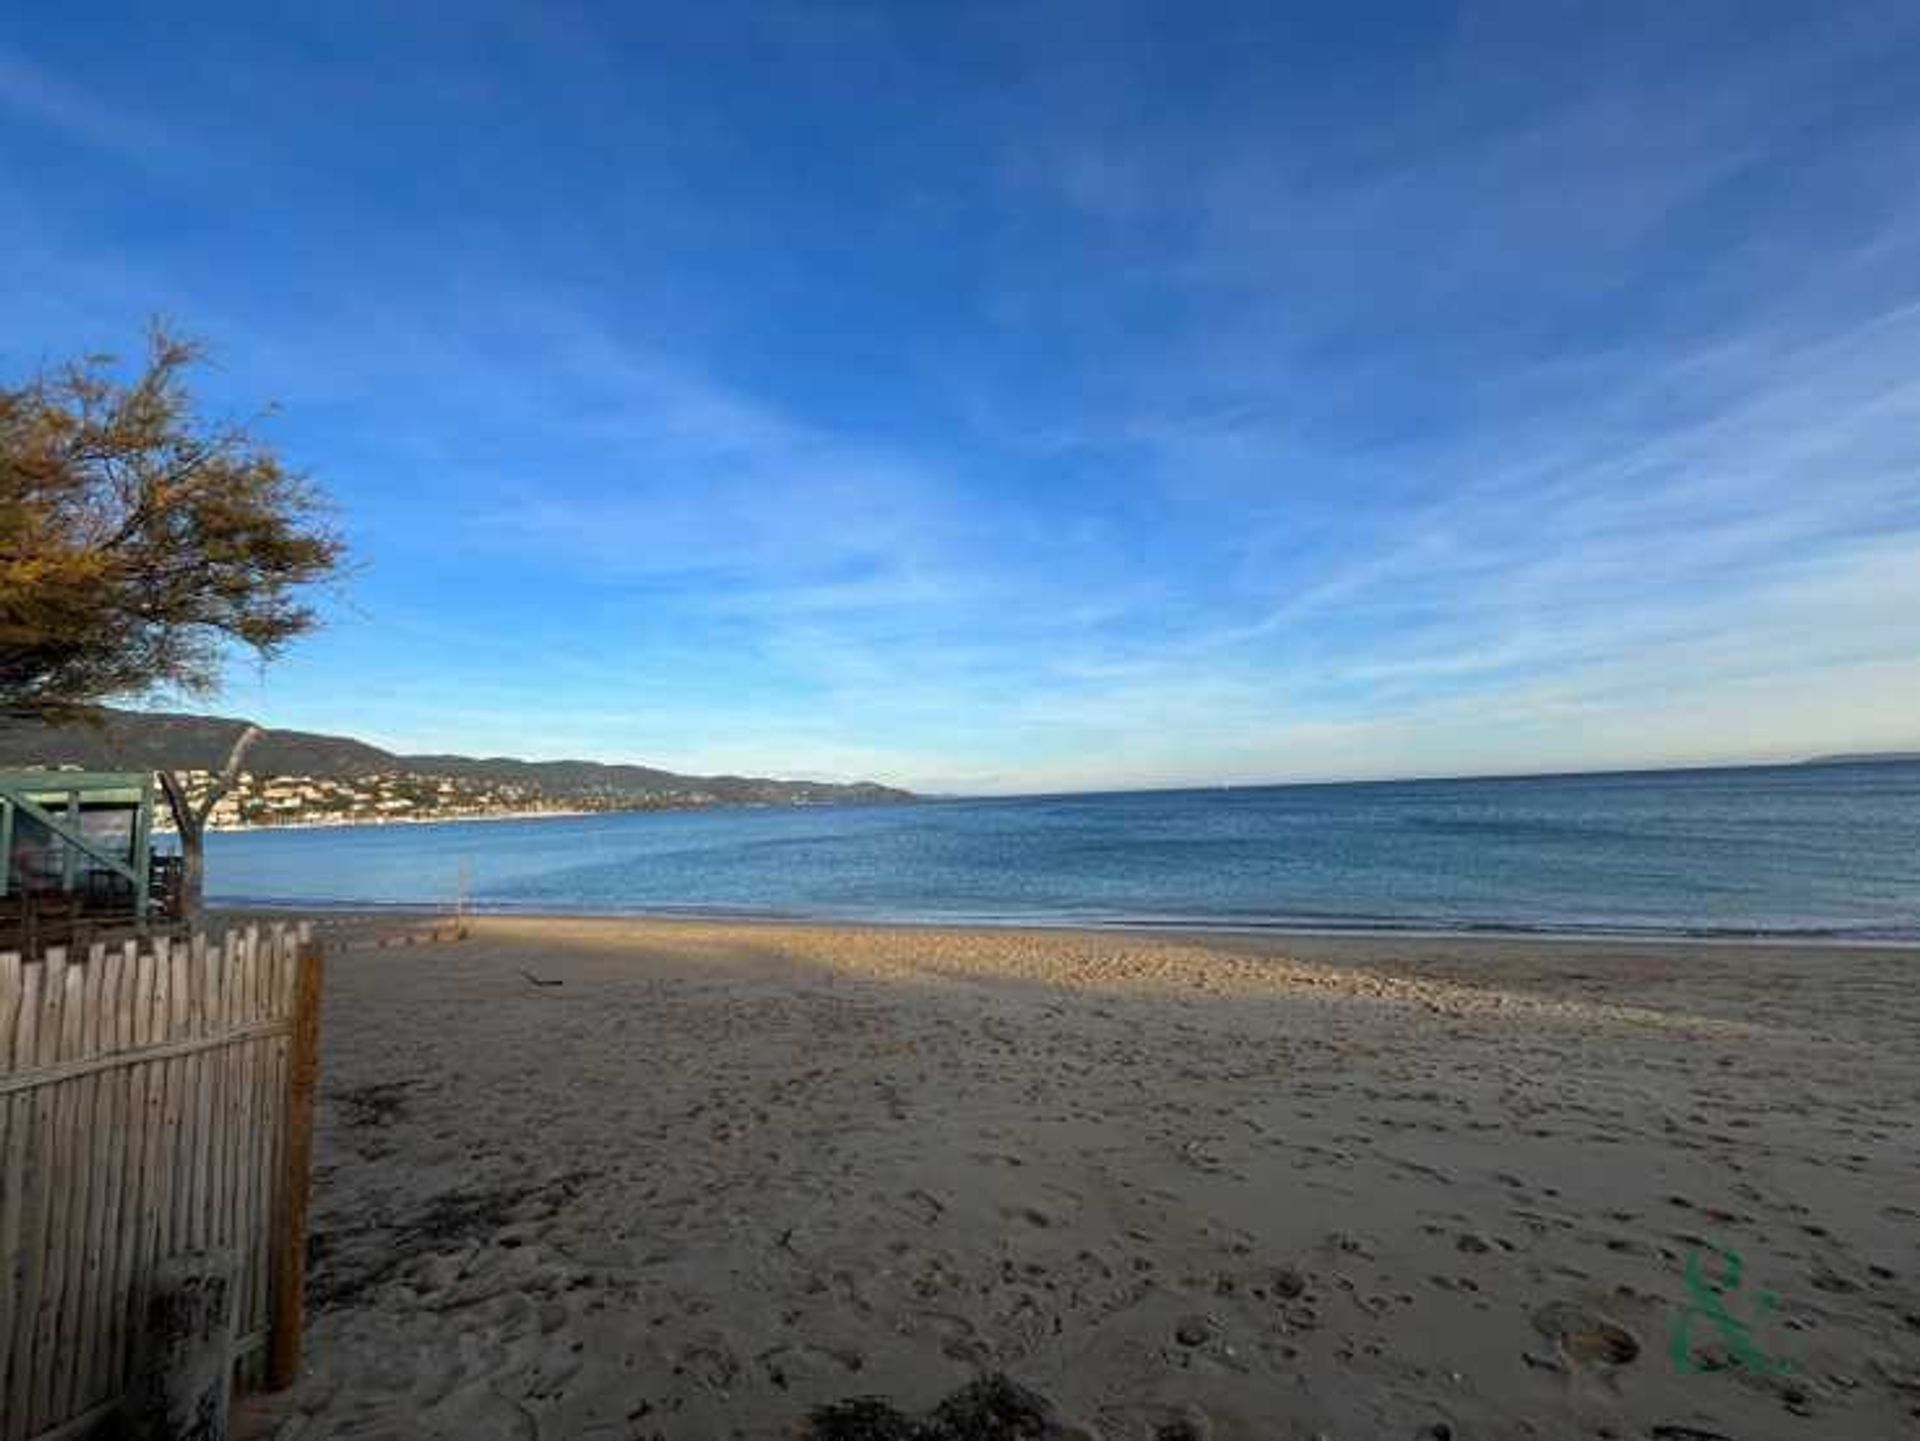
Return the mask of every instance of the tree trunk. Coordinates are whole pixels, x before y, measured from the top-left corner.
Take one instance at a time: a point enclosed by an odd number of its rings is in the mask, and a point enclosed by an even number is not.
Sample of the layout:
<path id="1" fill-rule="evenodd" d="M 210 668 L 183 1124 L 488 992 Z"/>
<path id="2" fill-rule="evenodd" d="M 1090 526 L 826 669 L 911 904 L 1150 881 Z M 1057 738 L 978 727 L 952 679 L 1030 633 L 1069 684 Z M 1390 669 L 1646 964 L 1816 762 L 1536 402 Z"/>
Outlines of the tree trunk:
<path id="1" fill-rule="evenodd" d="M 193 805 L 180 776 L 172 771 L 159 771 L 157 776 L 180 842 L 181 858 L 177 919 L 190 923 L 199 918 L 204 902 L 204 826 L 200 812 Z"/>
<path id="2" fill-rule="evenodd" d="M 191 924 L 199 919 L 204 907 L 205 871 L 205 830 L 213 808 L 234 788 L 245 754 L 262 733 L 260 727 L 249 725 L 237 738 L 220 773 L 214 779 L 196 807 L 179 775 L 171 771 L 158 771 L 158 778 L 172 815 L 181 844 L 180 919 Z"/>
<path id="3" fill-rule="evenodd" d="M 180 879 L 180 901 L 181 919 L 192 923 L 199 919 L 204 908 L 205 876 L 204 845 L 205 832 L 203 823 L 196 819 L 189 828 L 180 829 L 180 837 L 182 861 Z"/>

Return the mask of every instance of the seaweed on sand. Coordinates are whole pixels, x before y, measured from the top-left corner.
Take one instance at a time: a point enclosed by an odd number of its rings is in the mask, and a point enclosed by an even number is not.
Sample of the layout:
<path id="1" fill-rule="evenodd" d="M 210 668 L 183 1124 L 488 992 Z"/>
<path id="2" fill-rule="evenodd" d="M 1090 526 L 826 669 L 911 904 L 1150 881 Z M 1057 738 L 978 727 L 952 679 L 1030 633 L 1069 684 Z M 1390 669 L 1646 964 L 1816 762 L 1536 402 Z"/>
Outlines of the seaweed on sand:
<path id="1" fill-rule="evenodd" d="M 553 1211 L 569 1202 L 595 1173 L 576 1170 L 536 1184 L 507 1187 L 480 1187 L 442 1192 L 427 1199 L 409 1214 L 383 1216 L 363 1214 L 324 1230 L 317 1228 L 308 1237 L 309 1300 L 319 1311 L 355 1305 L 423 1256 L 457 1251 L 472 1244 L 489 1242 L 529 1204 Z"/>
<path id="2" fill-rule="evenodd" d="M 370 1084 L 333 1093 L 329 1097 L 338 1109 L 342 1125 L 351 1128 L 382 1127 L 391 1126 L 403 1117 L 407 1102 L 406 1092 L 415 1082 L 407 1080 Z"/>
<path id="3" fill-rule="evenodd" d="M 911 1419 L 878 1397 L 858 1397 L 817 1408 L 810 1415 L 809 1441 L 1041 1441 L 1055 1434 L 1051 1405 L 1040 1395 L 997 1373 L 977 1379 L 944 1399 L 922 1420 Z"/>
<path id="4" fill-rule="evenodd" d="M 812 1441 L 921 1441 L 925 1434 L 919 1423 L 899 1412 L 880 1397 L 861 1396 L 818 1407 L 810 1415 L 807 1436 Z"/>

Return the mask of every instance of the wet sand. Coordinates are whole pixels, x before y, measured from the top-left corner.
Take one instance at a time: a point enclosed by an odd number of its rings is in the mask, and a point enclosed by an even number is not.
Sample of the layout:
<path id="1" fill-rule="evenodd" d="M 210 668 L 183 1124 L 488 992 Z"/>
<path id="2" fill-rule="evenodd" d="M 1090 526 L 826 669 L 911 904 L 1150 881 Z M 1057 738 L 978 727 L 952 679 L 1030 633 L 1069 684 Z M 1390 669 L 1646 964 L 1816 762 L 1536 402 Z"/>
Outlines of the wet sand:
<path id="1" fill-rule="evenodd" d="M 462 942 L 379 948 L 395 919 L 335 920 L 326 1009 L 308 1377 L 250 1409 L 250 1434 L 295 1437 L 802 1437 L 810 1407 L 871 1393 L 917 1413 L 981 1373 L 1002 1372 L 1052 1403 L 1059 1436 L 1114 1438 L 1873 1438 L 1920 1434 L 1920 951 L 1457 939 L 1273 938 L 487 918 Z"/>

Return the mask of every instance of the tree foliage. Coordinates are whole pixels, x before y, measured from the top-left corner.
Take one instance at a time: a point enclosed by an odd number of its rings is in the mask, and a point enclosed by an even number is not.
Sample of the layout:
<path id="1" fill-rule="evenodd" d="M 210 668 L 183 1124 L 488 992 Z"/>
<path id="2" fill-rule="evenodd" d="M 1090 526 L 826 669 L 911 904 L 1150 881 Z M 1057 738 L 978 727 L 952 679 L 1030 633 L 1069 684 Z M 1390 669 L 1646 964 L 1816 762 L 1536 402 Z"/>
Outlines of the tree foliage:
<path id="1" fill-rule="evenodd" d="M 302 590 L 336 573 L 344 555 L 318 492 L 246 428 L 209 421 L 196 408 L 186 381 L 203 356 L 199 346 L 156 327 L 139 373 L 123 380 L 110 357 L 92 356 L 44 371 L 14 388 L 0 388 L 0 707 L 45 714 L 73 713 L 103 699 L 172 690 L 205 695 L 217 686 L 222 655 L 235 643 L 268 658 L 318 621 Z"/>

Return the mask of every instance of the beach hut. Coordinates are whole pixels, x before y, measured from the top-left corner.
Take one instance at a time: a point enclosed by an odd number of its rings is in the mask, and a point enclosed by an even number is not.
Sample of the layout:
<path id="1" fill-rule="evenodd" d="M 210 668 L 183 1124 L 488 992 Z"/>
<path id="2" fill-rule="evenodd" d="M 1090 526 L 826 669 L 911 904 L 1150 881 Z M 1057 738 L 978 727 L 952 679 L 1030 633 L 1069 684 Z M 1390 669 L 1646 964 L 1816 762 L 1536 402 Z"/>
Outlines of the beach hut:
<path id="1" fill-rule="evenodd" d="M 84 929 L 143 924 L 167 914 L 170 868 L 151 854 L 154 778 L 148 773 L 31 770 L 0 773 L 0 854 L 6 865 L 0 876 L 0 948 L 76 940 Z"/>

